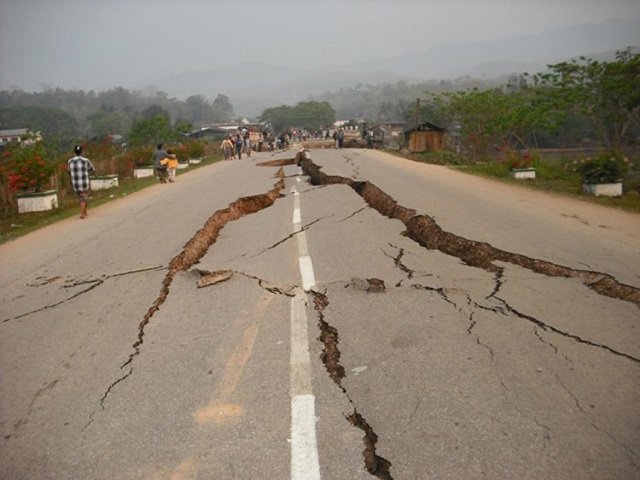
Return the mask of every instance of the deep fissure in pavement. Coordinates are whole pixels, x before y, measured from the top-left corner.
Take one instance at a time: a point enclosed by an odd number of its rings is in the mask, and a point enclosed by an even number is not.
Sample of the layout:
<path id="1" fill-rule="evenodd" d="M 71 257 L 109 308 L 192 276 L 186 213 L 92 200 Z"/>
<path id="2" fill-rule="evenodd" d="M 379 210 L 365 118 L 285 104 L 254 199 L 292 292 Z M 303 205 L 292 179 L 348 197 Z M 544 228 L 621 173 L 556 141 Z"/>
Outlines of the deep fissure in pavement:
<path id="1" fill-rule="evenodd" d="M 279 166 L 281 167 L 295 164 L 296 163 L 296 159 L 276 159 L 278 160 L 274 160 L 256 163 L 256 166 L 265 167 L 275 167 Z"/>
<path id="2" fill-rule="evenodd" d="M 424 214 L 417 215 L 415 210 L 400 205 L 391 197 L 375 185 L 367 181 L 356 181 L 345 177 L 325 174 L 309 157 L 301 160 L 303 170 L 310 178 L 310 182 L 314 185 L 345 184 L 349 186 L 361 196 L 368 205 L 387 217 L 400 220 L 406 227 L 406 235 L 424 247 L 457 257 L 470 266 L 478 267 L 491 272 L 499 272 L 501 268 L 492 262 L 499 261 L 516 265 L 535 272 L 554 277 L 576 278 L 582 281 L 584 285 L 600 294 L 630 302 L 640 307 L 640 289 L 618 282 L 613 276 L 600 272 L 575 269 L 499 249 L 487 243 L 468 239 L 443 230 L 432 217 Z"/>
<path id="3" fill-rule="evenodd" d="M 502 304 L 504 310 L 490 309 L 503 314 L 508 313 L 533 324 L 541 328 L 574 340 L 580 343 L 602 349 L 640 364 L 640 359 L 602 344 L 594 342 L 555 327 L 536 318 L 519 312 L 502 299 L 496 296 L 503 283 L 503 267 L 492 263 L 498 261 L 509 263 L 547 276 L 579 279 L 587 287 L 599 294 L 632 303 L 640 308 L 640 289 L 619 282 L 611 275 L 596 271 L 574 269 L 553 263 L 498 249 L 487 243 L 467 239 L 443 230 L 431 217 L 423 214 L 417 215 L 415 210 L 400 205 L 381 189 L 367 181 L 354 181 L 346 177 L 327 175 L 309 158 L 304 158 L 301 163 L 304 170 L 313 185 L 346 184 L 359 194 L 368 205 L 387 217 L 400 220 L 406 227 L 405 235 L 427 249 L 437 250 L 460 259 L 467 265 L 483 269 L 496 275 L 496 286 L 493 293 L 486 298 L 494 298 Z M 402 268 L 399 255 L 396 266 Z M 488 309 L 486 306 L 476 305 L 480 308 Z"/>
<path id="4" fill-rule="evenodd" d="M 445 231 L 429 215 L 417 215 L 416 211 L 400 205 L 381 189 L 367 181 L 357 181 L 345 177 L 325 174 L 308 156 L 300 161 L 304 172 L 309 176 L 311 185 L 320 186 L 344 184 L 349 186 L 364 199 L 367 205 L 387 217 L 400 220 L 406 227 L 404 234 L 425 248 L 436 250 L 460 259 L 469 266 L 481 268 L 495 274 L 495 288 L 485 299 L 495 299 L 499 304 L 492 307 L 481 305 L 466 295 L 466 309 L 448 296 L 447 289 L 412 285 L 413 287 L 436 292 L 446 301 L 468 317 L 469 324 L 467 334 L 476 336 L 476 344 L 487 349 L 492 362 L 495 354 L 490 346 L 482 342 L 474 330 L 477 323 L 473 306 L 505 315 L 511 315 L 534 324 L 534 332 L 538 339 L 558 353 L 558 348 L 550 342 L 543 339 L 537 329 L 552 332 L 583 344 L 599 348 L 640 364 L 640 359 L 602 344 L 594 342 L 548 324 L 536 318 L 518 311 L 498 296 L 504 282 L 504 267 L 493 264 L 499 261 L 512 264 L 548 276 L 578 279 L 587 287 L 599 294 L 640 305 L 640 289 L 621 283 L 611 275 L 591 270 L 574 269 L 553 263 L 498 249 L 487 243 L 467 239 Z M 382 466 L 379 478 L 392 478 L 388 474 L 390 465 L 385 465 L 386 461 L 375 455 L 375 447 L 378 437 L 354 408 L 354 413 L 346 418 L 365 432 L 365 462 L 367 470 L 372 473 Z M 338 334 L 336 329 L 328 325 L 321 311 L 319 325 L 323 334 L 319 339 L 330 342 L 323 353 L 323 359 L 329 373 L 353 404 L 341 383 L 344 373 L 335 367 L 334 363 L 339 361 L 340 354 L 337 348 Z M 394 264 L 411 279 L 414 273 L 401 262 L 405 252 L 401 248 L 396 257 L 388 256 L 394 260 Z M 325 298 L 315 304 L 323 309 L 329 302 Z M 615 441 L 633 453 L 629 447 L 606 432 Z M 549 428 L 535 419 L 537 423 L 548 433 Z M 500 378 L 501 384 L 506 393 L 506 386 Z M 594 428 L 603 431 L 593 422 Z M 579 405 L 577 398 L 569 391 Z"/>
<path id="5" fill-rule="evenodd" d="M 284 173 L 281 167 L 276 175 L 279 179 L 271 190 L 264 194 L 242 197 L 230 204 L 227 208 L 216 211 L 184 246 L 180 253 L 170 261 L 167 273 L 161 284 L 159 295 L 149 308 L 138 326 L 138 332 L 136 340 L 132 346 L 132 351 L 120 368 L 124 369 L 128 368 L 125 374 L 120 377 L 109 386 L 100 400 L 100 405 L 102 409 L 108 396 L 115 387 L 130 376 L 133 372 L 132 364 L 135 357 L 139 354 L 144 341 L 145 329 L 151 319 L 168 297 L 170 292 L 170 287 L 177 273 L 187 270 L 199 262 L 217 238 L 223 227 L 228 223 L 250 214 L 255 213 L 270 206 L 281 196 L 281 192 L 284 188 Z M 92 413 L 89 424 L 93 417 Z"/>
<path id="6" fill-rule="evenodd" d="M 363 440 L 364 444 L 363 456 L 366 470 L 372 475 L 383 480 L 393 480 L 390 471 L 392 464 L 386 459 L 378 455 L 376 451 L 376 444 L 379 438 L 367 421 L 357 410 L 353 401 L 341 382 L 345 377 L 345 369 L 340 363 L 339 337 L 337 329 L 329 324 L 324 317 L 324 309 L 329 305 L 329 301 L 325 293 L 312 290 L 310 292 L 313 298 L 314 308 L 318 315 L 318 325 L 321 333 L 318 339 L 323 345 L 323 350 L 321 354 L 321 358 L 329 375 L 344 394 L 353 408 L 353 412 L 345 417 L 351 424 L 364 432 Z"/>

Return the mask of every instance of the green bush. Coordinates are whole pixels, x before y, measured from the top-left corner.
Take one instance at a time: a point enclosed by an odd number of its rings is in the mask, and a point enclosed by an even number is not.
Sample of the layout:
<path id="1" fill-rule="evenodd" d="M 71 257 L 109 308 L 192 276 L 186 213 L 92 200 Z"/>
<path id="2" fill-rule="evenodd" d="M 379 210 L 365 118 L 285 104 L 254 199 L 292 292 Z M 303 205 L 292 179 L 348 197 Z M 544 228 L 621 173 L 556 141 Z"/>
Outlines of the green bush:
<path id="1" fill-rule="evenodd" d="M 143 146 L 141 147 L 135 147 L 127 150 L 127 151 L 124 155 L 126 161 L 131 169 L 141 166 L 146 166 L 153 165 L 153 158 L 154 148 L 150 146 Z"/>
<path id="2" fill-rule="evenodd" d="M 579 166 L 578 170 L 581 176 L 583 183 L 591 184 L 614 183 L 621 181 L 628 167 L 622 155 L 616 152 L 608 152 L 591 159 L 587 159 Z"/>
<path id="3" fill-rule="evenodd" d="M 199 141 L 190 141 L 185 144 L 187 159 L 191 158 L 195 159 L 204 157 L 205 151 L 205 146 L 203 142 Z"/>
<path id="4" fill-rule="evenodd" d="M 50 177 L 54 172 L 56 167 L 55 163 L 51 161 L 42 141 L 33 141 L 30 143 L 11 142 L 4 150 L 0 162 L 0 182 L 7 183 L 9 192 L 30 191 L 34 191 L 38 192 L 50 187 Z"/>

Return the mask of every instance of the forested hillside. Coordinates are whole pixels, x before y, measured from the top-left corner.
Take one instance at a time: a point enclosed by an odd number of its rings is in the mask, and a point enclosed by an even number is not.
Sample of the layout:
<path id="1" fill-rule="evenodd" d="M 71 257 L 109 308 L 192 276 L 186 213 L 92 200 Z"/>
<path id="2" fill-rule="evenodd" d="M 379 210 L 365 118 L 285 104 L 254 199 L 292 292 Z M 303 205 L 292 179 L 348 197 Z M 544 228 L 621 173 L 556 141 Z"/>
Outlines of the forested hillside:
<path id="1" fill-rule="evenodd" d="M 323 106 L 305 116 L 323 116 L 323 120 L 311 119 L 306 123 L 326 125 L 326 112 L 330 110 L 335 119 L 369 123 L 430 121 L 447 129 L 451 138 L 457 137 L 463 150 L 485 156 L 497 146 L 509 145 L 513 148 L 570 147 L 636 147 L 638 143 L 640 100 L 637 78 L 640 67 L 640 54 L 630 48 L 616 54 L 615 61 L 600 61 L 583 57 L 549 66 L 545 73 L 512 75 L 490 80 L 463 77 L 453 80 L 432 81 L 412 84 L 405 81 L 379 84 L 362 84 L 307 98 L 298 104 Z M 102 92 L 52 89 L 32 93 L 16 90 L 0 92 L 0 128 L 27 128 L 40 132 L 49 140 L 74 137 L 91 138 L 117 133 L 127 136 L 140 121 L 162 116 L 168 126 L 182 132 L 205 123 L 223 122 L 233 119 L 234 110 L 227 96 L 219 94 L 212 102 L 202 95 L 192 95 L 182 102 L 162 92 L 144 93 L 119 87 Z M 271 118 L 273 126 L 287 123 L 272 121 L 290 106 L 275 104 L 264 110 L 258 118 Z"/>
<path id="2" fill-rule="evenodd" d="M 51 89 L 31 93 L 20 90 L 0 91 L 0 129 L 23 128 L 41 132 L 48 139 L 75 137 L 98 137 L 110 134 L 127 134 L 136 120 L 150 118 L 158 114 L 166 115 L 173 123 L 197 124 L 229 121 L 233 115 L 233 106 L 225 95 L 219 94 L 213 102 L 200 95 L 193 95 L 182 101 L 172 98 L 162 92 L 147 93 L 127 90 L 120 86 L 103 92 L 77 90 Z"/>
<path id="3" fill-rule="evenodd" d="M 432 81 L 413 84 L 403 81 L 373 85 L 367 84 L 359 84 L 351 88 L 343 88 L 337 91 L 311 97 L 312 100 L 329 102 L 335 110 L 338 119 L 360 119 L 373 122 L 392 122 L 405 121 L 409 115 L 413 115 L 416 99 L 425 99 L 434 94 L 457 91 L 461 91 L 475 88 L 480 89 L 492 88 L 506 83 L 510 78 L 506 76 L 488 80 L 469 77 L 463 77 L 453 80 Z"/>

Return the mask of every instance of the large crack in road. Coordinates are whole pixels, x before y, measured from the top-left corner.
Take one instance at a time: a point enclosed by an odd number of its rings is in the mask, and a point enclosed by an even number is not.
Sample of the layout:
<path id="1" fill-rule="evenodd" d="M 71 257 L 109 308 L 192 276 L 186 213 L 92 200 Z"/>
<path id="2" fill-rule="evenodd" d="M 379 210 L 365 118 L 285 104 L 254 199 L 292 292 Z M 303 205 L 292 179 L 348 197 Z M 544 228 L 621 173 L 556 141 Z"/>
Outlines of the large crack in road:
<path id="1" fill-rule="evenodd" d="M 469 266 L 480 268 L 494 274 L 495 283 L 494 290 L 484 299 L 499 302 L 491 307 L 476 302 L 467 294 L 463 305 L 449 296 L 447 289 L 430 287 L 415 283 L 411 287 L 435 292 L 468 318 L 469 324 L 467 334 L 475 336 L 477 344 L 487 350 L 492 363 L 495 355 L 492 348 L 481 340 L 473 331 L 476 324 L 474 308 L 489 310 L 495 313 L 514 316 L 533 324 L 535 333 L 540 340 L 558 353 L 557 348 L 550 342 L 543 340 L 537 329 L 554 333 L 592 347 L 598 348 L 640 364 L 640 359 L 606 345 L 585 339 L 519 311 L 498 295 L 504 283 L 504 267 L 493 262 L 501 262 L 515 265 L 546 276 L 578 279 L 587 287 L 601 295 L 633 303 L 640 308 L 640 289 L 621 283 L 611 275 L 591 270 L 576 269 L 496 248 L 488 243 L 467 239 L 442 229 L 433 218 L 425 214 L 417 214 L 416 210 L 400 205 L 388 194 L 372 183 L 336 175 L 325 174 L 308 156 L 299 154 L 296 159 L 313 186 L 348 185 L 372 208 L 388 218 L 400 220 L 406 227 L 405 235 L 423 247 L 456 257 Z M 342 380 L 345 376 L 344 368 L 340 365 L 339 332 L 325 320 L 323 311 L 329 302 L 325 294 L 311 292 L 314 296 L 314 304 L 319 317 L 318 325 L 321 333 L 318 339 L 323 345 L 321 357 L 329 375 L 343 392 L 354 408 L 353 414 L 346 416 L 351 424 L 363 430 L 365 445 L 364 455 L 366 470 L 381 479 L 392 479 L 390 472 L 391 463 L 376 454 L 376 444 L 378 437 L 363 417 L 358 413 L 354 403 L 342 384 Z M 415 273 L 402 262 L 404 250 L 400 249 L 395 257 L 386 254 L 410 281 Z M 633 450 L 607 432 L 610 437 L 633 454 Z M 595 429 L 604 430 L 591 422 Z M 402 279 L 395 287 L 402 286 Z"/>
<path id="2" fill-rule="evenodd" d="M 100 408 L 104 410 L 106 400 L 116 386 L 130 377 L 133 373 L 133 361 L 140 353 L 144 340 L 146 328 L 153 316 L 167 299 L 170 293 L 170 287 L 177 273 L 186 271 L 199 262 L 215 242 L 224 226 L 228 223 L 250 214 L 255 213 L 272 205 L 281 196 L 281 192 L 284 188 L 284 173 L 281 167 L 275 176 L 279 179 L 271 190 L 264 194 L 242 197 L 230 204 L 227 208 L 216 211 L 182 248 L 181 252 L 170 261 L 167 273 L 162 281 L 159 294 L 149 308 L 138 326 L 138 333 L 135 341 L 132 346 L 132 350 L 127 359 L 120 367 L 125 373 L 109 385 L 99 400 Z M 87 428 L 93 421 L 96 412 L 92 412 L 88 422 L 83 429 Z"/>
<path id="3" fill-rule="evenodd" d="M 399 220 L 406 226 L 405 235 L 424 247 L 456 257 L 469 266 L 476 267 L 495 274 L 496 286 L 487 299 L 493 298 L 500 303 L 501 308 L 493 307 L 489 309 L 502 314 L 508 313 L 533 324 L 542 329 L 609 352 L 628 359 L 636 363 L 640 363 L 639 358 L 600 343 L 594 342 L 553 326 L 539 319 L 525 314 L 510 306 L 506 300 L 497 296 L 501 287 L 504 268 L 493 262 L 501 262 L 515 265 L 551 277 L 575 278 L 581 281 L 585 286 L 601 295 L 633 303 L 640 308 L 640 289 L 620 282 L 609 274 L 588 270 L 575 269 L 554 263 L 499 249 L 487 243 L 468 239 L 442 229 L 433 218 L 425 214 L 417 214 L 415 210 L 400 205 L 390 196 L 375 185 L 367 181 L 355 181 L 346 177 L 326 174 L 307 156 L 300 159 L 301 166 L 313 185 L 329 185 L 338 184 L 350 186 L 371 207 L 386 217 Z M 401 269 L 400 255 L 396 264 Z M 476 305 L 480 308 L 488 308 L 481 305 Z"/>
<path id="4" fill-rule="evenodd" d="M 345 221 L 369 207 L 389 218 L 402 221 L 406 228 L 406 236 L 423 246 L 458 258 L 466 264 L 495 274 L 496 286 L 486 299 L 495 299 L 499 305 L 489 307 L 479 304 L 467 296 L 465 307 L 450 298 L 446 290 L 414 284 L 413 288 L 435 291 L 446 301 L 460 311 L 468 314 L 469 326 L 467 332 L 470 336 L 476 324 L 472 306 L 506 315 L 512 315 L 530 322 L 536 327 L 612 353 L 640 364 L 640 359 L 595 342 L 591 342 L 518 311 L 498 296 L 502 285 L 504 268 L 493 262 L 509 263 L 535 272 L 554 277 L 576 278 L 589 288 L 600 294 L 640 305 L 640 289 L 618 282 L 613 276 L 599 272 L 575 269 L 496 248 L 489 244 L 464 238 L 444 230 L 429 216 L 398 204 L 394 199 L 372 183 L 324 173 L 307 155 L 298 155 L 295 159 L 266 162 L 257 165 L 270 167 L 298 164 L 309 177 L 310 183 L 315 186 L 348 185 L 368 204 L 340 221 Z M 284 187 L 284 174 L 281 167 L 277 175 L 279 179 L 272 189 L 265 194 L 239 198 L 224 209 L 216 211 L 170 262 L 158 295 L 138 325 L 138 333 L 127 360 L 119 367 L 126 372 L 107 388 L 100 400 L 100 408 L 104 411 L 106 400 L 115 387 L 133 374 L 133 361 L 140 353 L 144 342 L 145 328 L 170 295 L 170 288 L 175 276 L 197 264 L 215 242 L 221 230 L 227 223 L 269 207 L 279 198 Z M 342 383 L 346 372 L 340 363 L 339 336 L 337 329 L 328 323 L 323 313 L 329 302 L 326 294 L 311 290 L 314 306 L 318 315 L 319 339 L 323 346 L 321 358 L 329 375 L 344 394 L 353 408 L 353 412 L 345 416 L 351 425 L 363 431 L 365 448 L 363 453 L 366 470 L 372 475 L 383 480 L 393 480 L 390 471 L 392 463 L 376 453 L 377 435 L 367 421 L 359 412 Z M 401 262 L 405 251 L 400 249 L 395 257 L 386 255 L 393 259 L 395 266 L 405 273 L 410 281 L 416 274 Z M 265 285 L 261 279 L 241 272 L 232 272 L 257 280 L 261 287 L 278 294 L 290 295 L 290 291 Z M 68 301 L 101 285 L 106 278 L 87 281 L 89 287 L 59 303 Z M 274 248 L 312 226 L 321 219 L 317 219 L 268 248 Z M 490 347 L 482 342 L 476 334 L 477 343 L 488 350 L 492 360 L 494 355 Z M 83 430 L 93 422 L 95 410 Z M 29 312 L 5 321 L 16 319 L 36 312 Z M 56 307 L 57 303 L 39 310 Z M 213 272 L 198 272 L 204 274 Z"/>
<path id="5" fill-rule="evenodd" d="M 375 185 L 367 181 L 358 181 L 345 177 L 325 174 L 310 158 L 303 158 L 301 162 L 303 170 L 309 177 L 313 185 L 347 184 L 364 199 L 367 204 L 381 214 L 390 218 L 400 220 L 406 227 L 406 235 L 424 247 L 444 253 L 458 258 L 468 265 L 480 268 L 490 272 L 499 272 L 501 267 L 493 263 L 499 261 L 511 264 L 552 277 L 576 278 L 582 281 L 584 285 L 600 294 L 633 303 L 640 308 L 640 289 L 620 282 L 609 274 L 588 270 L 576 269 L 502 250 L 484 242 L 468 239 L 442 229 L 433 218 L 425 214 L 416 214 L 415 210 L 400 205 L 390 196 Z"/>
<path id="6" fill-rule="evenodd" d="M 318 315 L 318 325 L 321 333 L 318 339 L 323 344 L 323 350 L 321 354 L 321 359 L 329 375 L 343 393 L 352 407 L 353 412 L 345 416 L 351 425 L 363 431 L 364 435 L 363 439 L 365 446 L 363 453 L 365 468 L 370 474 L 382 480 L 394 480 L 390 472 L 391 462 L 377 454 L 376 445 L 379 438 L 366 419 L 359 413 L 353 400 L 341 382 L 345 377 L 345 371 L 340 362 L 339 337 L 337 329 L 329 324 L 325 319 L 324 312 L 329 303 L 326 293 L 322 293 L 312 289 L 310 293 L 313 298 L 314 308 Z"/>

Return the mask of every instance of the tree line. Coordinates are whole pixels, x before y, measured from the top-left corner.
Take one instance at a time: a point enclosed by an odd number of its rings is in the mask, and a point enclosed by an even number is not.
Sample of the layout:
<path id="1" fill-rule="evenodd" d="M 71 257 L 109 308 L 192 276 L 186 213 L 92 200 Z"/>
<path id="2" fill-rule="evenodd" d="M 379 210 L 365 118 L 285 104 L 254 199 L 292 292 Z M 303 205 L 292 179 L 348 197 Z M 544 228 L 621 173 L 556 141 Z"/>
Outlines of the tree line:
<path id="1" fill-rule="evenodd" d="M 411 85 L 406 82 L 378 85 L 361 85 L 314 97 L 332 104 L 338 118 L 380 123 L 404 122 L 411 127 L 417 120 L 431 122 L 446 129 L 462 151 L 476 158 L 486 158 L 496 149 L 558 148 L 575 147 L 600 147 L 615 150 L 640 147 L 640 55 L 629 48 L 616 53 L 615 60 L 599 61 L 584 57 L 549 65 L 546 71 L 533 75 L 525 73 L 493 80 L 482 81 L 466 77 L 451 81 L 434 81 Z"/>
<path id="2" fill-rule="evenodd" d="M 183 101 L 171 98 L 164 92 L 147 93 L 127 90 L 121 86 L 102 92 L 75 90 L 66 90 L 59 88 L 48 88 L 40 92 L 28 92 L 18 89 L 0 91 L 0 129 L 23 128 L 41 132 L 46 139 L 68 143 L 69 139 L 84 138 L 98 138 L 113 134 L 127 135 L 137 124 L 160 115 L 173 127 L 183 131 L 186 126 L 230 121 L 235 113 L 228 97 L 221 93 L 212 101 L 201 95 L 193 95 Z"/>
<path id="3" fill-rule="evenodd" d="M 447 129 L 459 148 L 475 157 L 485 157 L 498 147 L 512 149 L 595 146 L 616 149 L 638 146 L 640 131 L 640 55 L 629 48 L 618 53 L 612 61 L 598 61 L 584 57 L 548 66 L 546 71 L 535 75 L 521 74 L 494 80 L 476 80 L 468 77 L 415 84 L 400 81 L 394 84 L 360 85 L 313 97 L 294 106 L 283 105 L 266 109 L 258 118 L 276 132 L 292 128 L 320 129 L 330 127 L 336 119 L 368 123 L 405 122 L 410 126 L 417 119 L 432 122 Z M 219 94 L 213 102 L 197 94 L 181 102 L 162 92 L 146 94 L 119 87 L 103 92 L 66 91 L 58 88 L 32 94 L 17 90 L 0 92 L 0 128 L 27 128 L 41 132 L 49 139 L 79 136 L 89 138 L 114 133 L 125 134 L 132 144 L 144 144 L 160 137 L 170 142 L 193 125 L 230 121 L 233 116 L 233 107 L 226 96 Z"/>
<path id="4" fill-rule="evenodd" d="M 637 148 L 640 140 L 640 56 L 627 49 L 617 53 L 614 61 L 599 61 L 584 57 L 549 65 L 547 71 L 533 75 L 523 74 L 515 76 L 504 86 L 483 90 L 476 89 L 432 95 L 420 113 L 442 123 L 459 141 L 465 152 L 481 158 L 489 157 L 492 150 L 518 150 L 549 147 L 579 147 L 602 148 L 612 151 L 618 151 Z"/>

